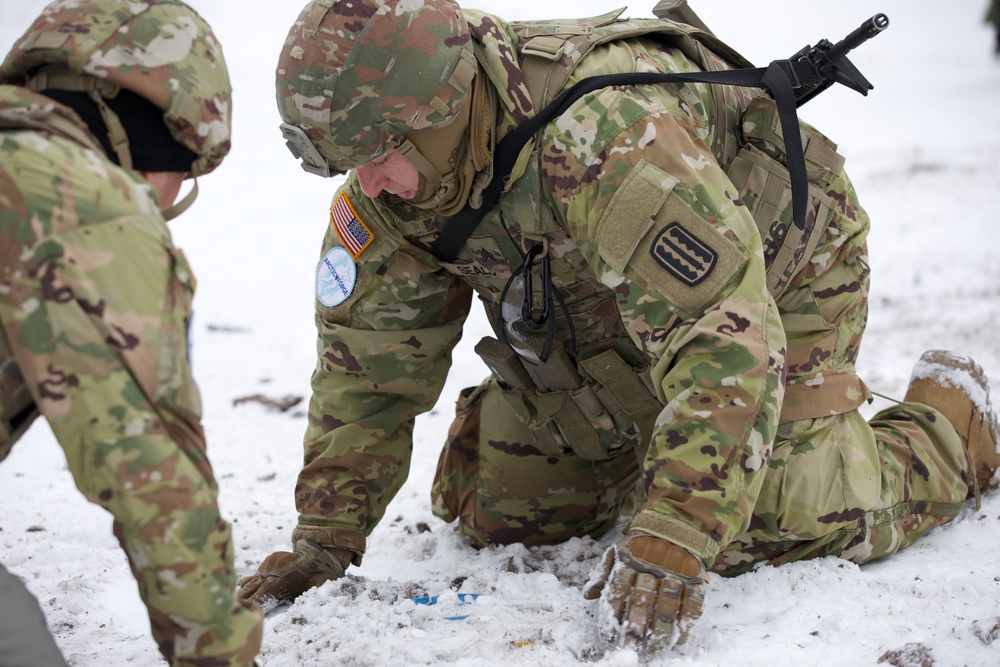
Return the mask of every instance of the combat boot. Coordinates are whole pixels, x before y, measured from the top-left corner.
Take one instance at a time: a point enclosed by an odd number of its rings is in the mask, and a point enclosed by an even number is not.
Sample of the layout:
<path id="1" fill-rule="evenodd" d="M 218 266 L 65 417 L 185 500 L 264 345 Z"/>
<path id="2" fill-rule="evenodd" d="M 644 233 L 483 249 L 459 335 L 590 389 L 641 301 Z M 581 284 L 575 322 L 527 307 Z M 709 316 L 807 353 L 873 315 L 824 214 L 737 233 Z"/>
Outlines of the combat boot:
<path id="1" fill-rule="evenodd" d="M 924 352 L 914 369 L 904 401 L 925 404 L 941 412 L 957 432 L 968 455 L 974 472 L 975 486 L 969 491 L 969 497 L 979 497 L 979 493 L 998 486 L 991 478 L 1000 465 L 1000 453 L 996 450 L 1000 429 L 989 399 L 989 391 L 984 370 L 969 357 L 938 350 Z"/>

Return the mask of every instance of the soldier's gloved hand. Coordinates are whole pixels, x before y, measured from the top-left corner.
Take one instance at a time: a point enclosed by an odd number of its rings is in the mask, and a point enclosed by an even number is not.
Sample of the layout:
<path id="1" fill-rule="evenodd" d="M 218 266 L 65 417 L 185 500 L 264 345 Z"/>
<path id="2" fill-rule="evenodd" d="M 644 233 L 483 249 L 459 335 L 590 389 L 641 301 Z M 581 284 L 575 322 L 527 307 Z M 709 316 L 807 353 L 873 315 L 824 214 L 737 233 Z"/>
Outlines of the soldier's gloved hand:
<path id="1" fill-rule="evenodd" d="M 275 552 L 265 558 L 256 573 L 239 581 L 238 599 L 255 602 L 263 607 L 265 602 L 271 603 L 291 602 L 307 590 L 343 576 L 354 555 L 352 551 L 340 548 L 326 549 L 312 540 L 300 539 L 294 544 L 294 552 Z"/>
<path id="2" fill-rule="evenodd" d="M 664 647 L 684 642 L 693 623 L 701 614 L 707 573 L 701 560 L 685 549 L 665 540 L 639 533 L 629 533 L 606 553 L 602 573 L 585 588 L 584 594 L 587 599 L 600 599 L 605 632 L 612 638 L 645 654 Z"/>

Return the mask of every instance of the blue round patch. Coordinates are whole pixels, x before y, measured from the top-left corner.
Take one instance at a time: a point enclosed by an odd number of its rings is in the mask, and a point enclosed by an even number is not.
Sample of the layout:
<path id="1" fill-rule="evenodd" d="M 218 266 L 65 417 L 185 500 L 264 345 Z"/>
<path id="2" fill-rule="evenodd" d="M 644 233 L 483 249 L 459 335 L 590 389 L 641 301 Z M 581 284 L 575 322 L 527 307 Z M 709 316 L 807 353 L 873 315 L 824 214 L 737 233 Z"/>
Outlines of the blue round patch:
<path id="1" fill-rule="evenodd" d="M 317 298 L 324 306 L 333 307 L 343 303 L 352 293 L 356 284 L 357 276 L 356 264 L 353 258 L 344 247 L 337 246 L 330 249 L 325 255 L 319 264 L 316 274 L 316 292 Z"/>

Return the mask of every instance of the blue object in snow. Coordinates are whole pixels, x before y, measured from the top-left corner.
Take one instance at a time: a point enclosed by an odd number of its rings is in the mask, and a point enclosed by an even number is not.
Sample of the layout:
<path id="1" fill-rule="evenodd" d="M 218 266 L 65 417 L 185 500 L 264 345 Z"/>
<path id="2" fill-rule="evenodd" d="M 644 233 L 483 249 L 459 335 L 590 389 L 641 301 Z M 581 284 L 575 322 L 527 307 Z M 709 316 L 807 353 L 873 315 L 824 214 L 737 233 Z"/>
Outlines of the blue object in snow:
<path id="1" fill-rule="evenodd" d="M 467 593 L 463 594 L 458 594 L 459 606 L 470 605 L 479 597 L 479 594 L 472 594 Z M 433 605 L 437 604 L 439 596 L 426 596 L 413 598 L 414 603 L 421 605 Z M 461 620 L 467 618 L 469 614 L 464 615 L 446 616 L 444 620 Z"/>

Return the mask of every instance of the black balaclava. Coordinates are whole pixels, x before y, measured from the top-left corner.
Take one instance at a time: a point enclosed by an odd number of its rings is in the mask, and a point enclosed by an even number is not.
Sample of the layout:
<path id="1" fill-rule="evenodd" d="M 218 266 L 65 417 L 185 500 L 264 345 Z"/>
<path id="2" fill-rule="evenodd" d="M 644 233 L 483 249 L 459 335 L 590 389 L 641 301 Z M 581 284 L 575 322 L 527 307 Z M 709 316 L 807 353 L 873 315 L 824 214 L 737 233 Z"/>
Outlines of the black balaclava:
<path id="1" fill-rule="evenodd" d="M 127 89 L 121 89 L 113 98 L 105 98 L 105 102 L 118 117 L 126 132 L 134 171 L 188 173 L 196 157 L 195 153 L 174 139 L 163 119 L 163 111 L 148 100 Z M 86 124 L 105 150 L 109 158 L 117 164 L 121 164 L 109 140 L 107 128 L 97 105 L 87 92 L 47 89 L 42 94 L 74 110 Z"/>

